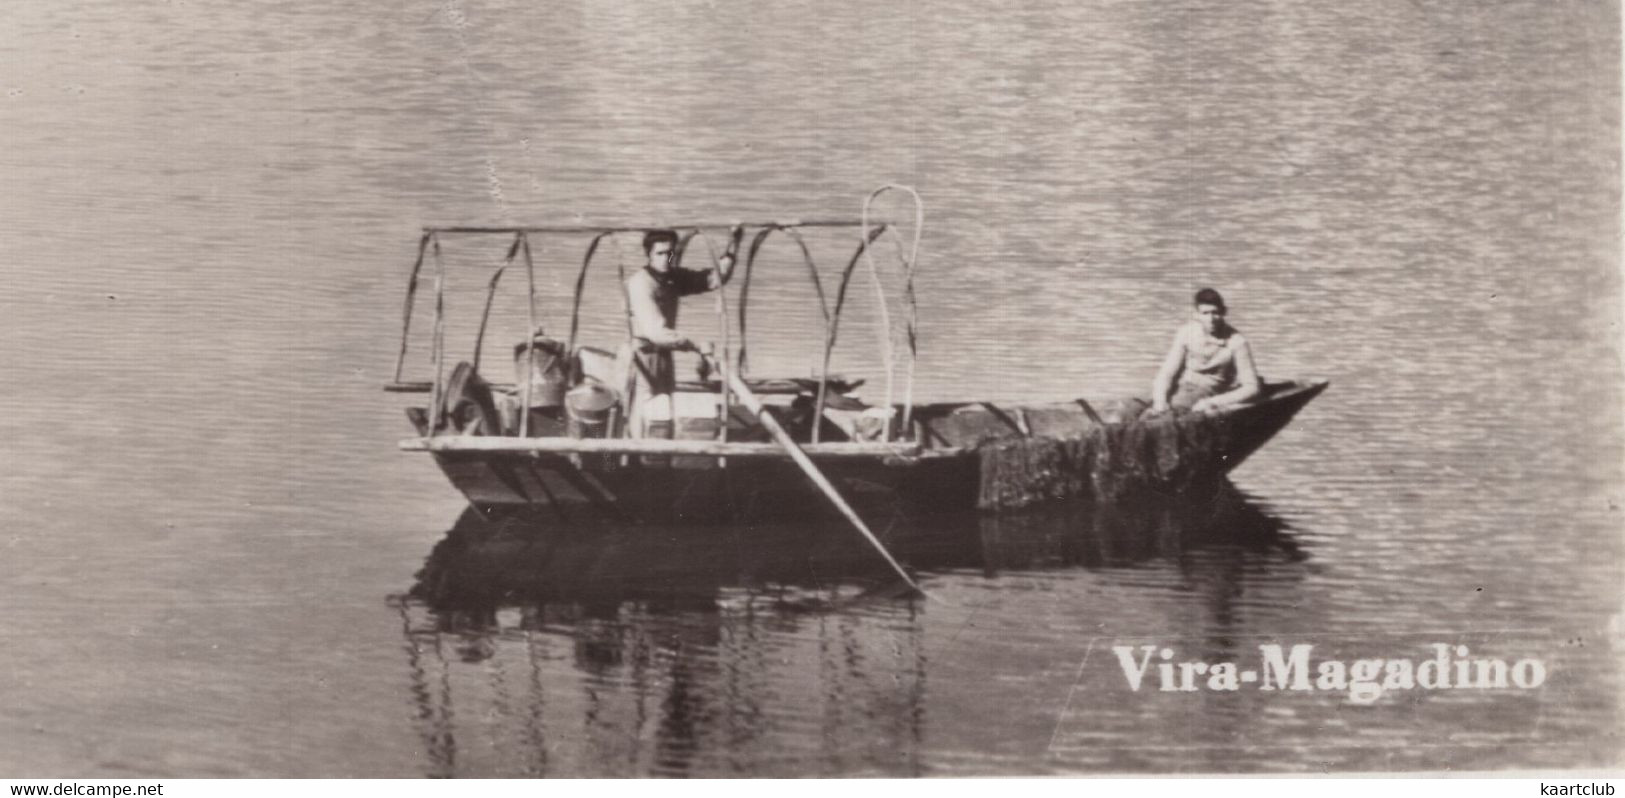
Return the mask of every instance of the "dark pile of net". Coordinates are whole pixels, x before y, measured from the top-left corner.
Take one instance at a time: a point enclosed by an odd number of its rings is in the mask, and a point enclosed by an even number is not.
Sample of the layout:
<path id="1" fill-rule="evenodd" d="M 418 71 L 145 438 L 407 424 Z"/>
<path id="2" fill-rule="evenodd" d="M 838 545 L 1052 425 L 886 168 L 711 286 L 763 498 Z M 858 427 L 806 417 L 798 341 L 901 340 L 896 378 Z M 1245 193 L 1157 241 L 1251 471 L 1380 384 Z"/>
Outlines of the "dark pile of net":
<path id="1" fill-rule="evenodd" d="M 991 510 L 1017 508 L 1053 498 L 1083 497 L 1112 502 L 1125 500 L 1140 492 L 1183 493 L 1195 487 L 1212 484 L 1224 471 L 1224 455 L 1230 448 L 1232 422 L 1228 417 L 1180 412 L 1126 423 L 1105 424 L 1075 436 L 1003 438 L 980 445 L 980 489 L 978 507 Z"/>

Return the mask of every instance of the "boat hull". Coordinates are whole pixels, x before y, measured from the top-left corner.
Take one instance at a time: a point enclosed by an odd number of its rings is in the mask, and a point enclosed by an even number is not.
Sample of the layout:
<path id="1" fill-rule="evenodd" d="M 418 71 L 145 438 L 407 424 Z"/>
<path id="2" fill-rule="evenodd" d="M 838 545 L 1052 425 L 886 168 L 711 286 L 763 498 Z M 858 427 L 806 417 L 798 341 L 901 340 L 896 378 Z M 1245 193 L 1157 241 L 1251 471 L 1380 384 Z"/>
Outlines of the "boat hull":
<path id="1" fill-rule="evenodd" d="M 525 505 L 550 507 L 562 521 L 600 520 L 663 523 L 730 522 L 815 515 L 831 511 L 826 500 L 790 460 L 703 458 L 711 462 L 674 463 L 638 456 L 617 457 L 621 462 L 578 463 L 565 455 L 436 452 L 434 458 L 451 481 L 477 508 Z M 926 506 L 957 510 L 974 508 L 978 464 L 973 452 L 960 455 L 888 463 L 879 458 L 819 463 L 820 469 L 861 513 Z"/>
<path id="2" fill-rule="evenodd" d="M 1206 489 L 1250 457 L 1328 386 L 1324 381 L 1271 384 L 1264 400 L 1222 413 L 1143 418 L 1144 400 L 998 407 L 984 402 L 929 405 L 916 408 L 915 428 L 924 448 L 915 456 L 816 457 L 819 466 L 861 514 L 882 525 L 889 515 L 1012 509 L 1045 500 L 1082 496 L 1117 499 L 1136 492 L 1183 493 Z M 523 506 L 546 508 L 562 522 L 734 523 L 832 513 L 828 502 L 795 463 L 785 458 L 461 450 L 438 446 L 431 455 L 473 506 L 483 508 Z"/>

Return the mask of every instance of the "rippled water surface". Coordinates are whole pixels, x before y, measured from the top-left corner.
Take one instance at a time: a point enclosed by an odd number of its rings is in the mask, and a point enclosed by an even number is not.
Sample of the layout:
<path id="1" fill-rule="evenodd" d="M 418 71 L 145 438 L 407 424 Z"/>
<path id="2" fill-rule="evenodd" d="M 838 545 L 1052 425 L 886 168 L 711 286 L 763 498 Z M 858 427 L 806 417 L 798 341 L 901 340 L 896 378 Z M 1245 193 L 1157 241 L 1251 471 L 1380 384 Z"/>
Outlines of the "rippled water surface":
<path id="1" fill-rule="evenodd" d="M 0 587 L 8 606 L 0 657 L 0 772 L 9 775 L 940 775 L 1176 771 L 1474 769 L 1615 763 L 1619 748 L 1620 452 L 1618 9 L 1608 2 L 1193 2 L 552 4 L 408 1 L 339 3 L 15 3 L 0 33 L 0 161 L 8 189 L 0 203 L 5 462 L 0 467 Z M 891 181 L 915 185 L 925 197 L 919 399 L 1030 400 L 1143 392 L 1194 287 L 1221 287 L 1268 377 L 1326 376 L 1333 387 L 1233 476 L 1237 489 L 1204 507 L 1052 508 L 1018 517 L 939 519 L 888 533 L 937 601 L 896 596 L 859 543 L 840 527 L 562 530 L 475 519 L 426 457 L 396 452 L 405 401 L 378 391 L 393 365 L 404 277 L 423 223 L 630 223 L 855 216 L 864 192 Z M 1339 692 L 1130 691 L 1111 648 L 1152 644 L 1189 659 L 1253 661 L 1266 644 L 1314 643 L 1318 657 L 1429 657 L 1436 642 L 1548 668 L 1540 690 L 1394 691 L 1366 706 Z M 801 376 L 816 319 L 792 244 L 770 243 L 752 299 L 753 366 Z M 555 325 L 584 240 L 538 242 L 544 319 Z M 506 243 L 459 240 L 446 249 L 453 298 L 470 298 Z M 843 329 L 843 369 L 874 376 L 872 320 Z M 607 281 L 588 299 L 588 336 L 611 337 L 621 322 Z M 824 233 L 807 241 L 822 264 L 839 264 L 848 244 Z M 703 333 L 710 303 L 690 300 L 685 319 Z M 636 242 L 618 241 L 604 257 L 635 262 Z"/>

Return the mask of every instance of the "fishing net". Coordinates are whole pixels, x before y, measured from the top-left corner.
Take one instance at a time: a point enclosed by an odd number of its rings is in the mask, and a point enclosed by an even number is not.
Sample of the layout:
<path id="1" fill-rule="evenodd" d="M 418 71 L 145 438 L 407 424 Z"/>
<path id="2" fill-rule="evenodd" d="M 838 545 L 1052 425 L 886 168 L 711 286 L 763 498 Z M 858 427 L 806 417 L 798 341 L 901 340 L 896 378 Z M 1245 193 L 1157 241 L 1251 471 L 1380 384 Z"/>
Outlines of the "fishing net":
<path id="1" fill-rule="evenodd" d="M 980 489 L 978 507 L 991 510 L 1016 508 L 1051 499 L 1084 496 L 1103 501 L 1122 501 L 1142 492 L 1178 494 L 1209 483 L 1222 476 L 1232 435 L 1229 417 L 1181 412 L 1148 419 L 1098 425 L 1078 435 L 1004 438 L 984 442 L 977 448 L 980 456 Z"/>

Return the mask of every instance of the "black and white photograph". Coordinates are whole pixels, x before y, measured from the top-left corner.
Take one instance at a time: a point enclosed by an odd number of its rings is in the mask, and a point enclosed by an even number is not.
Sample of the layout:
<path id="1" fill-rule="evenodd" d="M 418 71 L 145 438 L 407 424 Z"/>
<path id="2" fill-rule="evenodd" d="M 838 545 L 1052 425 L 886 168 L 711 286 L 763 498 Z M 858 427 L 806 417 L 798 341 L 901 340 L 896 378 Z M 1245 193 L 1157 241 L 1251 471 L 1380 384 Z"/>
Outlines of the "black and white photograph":
<path id="1" fill-rule="evenodd" d="M 0 362 L 5 364 L 0 475 L 0 779 L 1316 777 L 1620 773 L 1625 725 L 1625 386 L 1621 342 L 1621 14 L 1617 0 L 999 0 L 995 1 L 485 0 L 12 0 L 0 12 Z"/>

